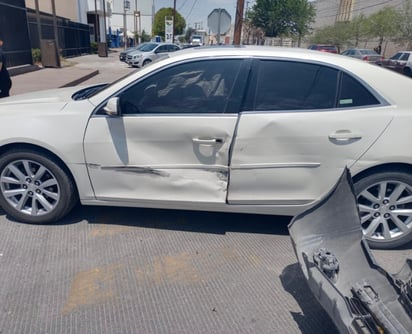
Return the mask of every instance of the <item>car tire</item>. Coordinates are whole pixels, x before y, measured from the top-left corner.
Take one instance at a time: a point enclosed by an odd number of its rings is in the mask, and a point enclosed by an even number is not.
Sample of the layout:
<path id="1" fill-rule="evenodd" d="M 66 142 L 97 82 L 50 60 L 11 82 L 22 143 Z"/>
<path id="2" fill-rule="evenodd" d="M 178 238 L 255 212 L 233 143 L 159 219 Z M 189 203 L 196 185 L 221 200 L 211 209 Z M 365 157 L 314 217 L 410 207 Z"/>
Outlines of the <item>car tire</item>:
<path id="1" fill-rule="evenodd" d="M 72 179 L 59 162 L 50 155 L 36 150 L 26 149 L 15 149 L 4 153 L 0 157 L 0 205 L 6 213 L 15 219 L 22 222 L 38 224 L 43 223 L 53 223 L 65 216 L 74 206 L 77 202 L 77 193 L 74 183 Z"/>
<path id="2" fill-rule="evenodd" d="M 406 67 L 405 69 L 404 67 L 404 75 L 409 76 L 407 77 L 412 77 L 412 72 L 410 68 Z"/>
<path id="3" fill-rule="evenodd" d="M 150 61 L 152 60 L 147 59 L 143 62 L 142 67 L 143 65 L 143 67 L 152 62 Z"/>
<path id="4" fill-rule="evenodd" d="M 389 249 L 401 246 L 412 240 L 412 175 L 404 172 L 383 172 L 369 175 L 355 182 L 354 187 L 355 193 L 358 203 L 361 224 L 364 235 L 369 244 L 372 248 L 383 249 Z"/>

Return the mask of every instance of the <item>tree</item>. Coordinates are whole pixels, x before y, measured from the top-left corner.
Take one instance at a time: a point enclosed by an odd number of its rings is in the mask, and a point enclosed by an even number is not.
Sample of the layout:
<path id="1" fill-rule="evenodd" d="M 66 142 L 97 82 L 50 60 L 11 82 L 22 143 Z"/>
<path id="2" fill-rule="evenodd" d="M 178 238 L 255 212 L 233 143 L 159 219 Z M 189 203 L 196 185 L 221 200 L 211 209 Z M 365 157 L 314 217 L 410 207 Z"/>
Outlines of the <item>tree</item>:
<path id="1" fill-rule="evenodd" d="M 363 14 L 360 14 L 360 15 L 354 18 L 350 23 L 350 29 L 352 37 L 354 40 L 354 46 L 357 47 L 359 46 L 359 42 L 364 38 L 367 36 L 367 20 Z"/>
<path id="2" fill-rule="evenodd" d="M 333 25 L 329 26 L 316 30 L 315 35 L 311 38 L 311 42 L 315 44 L 332 44 L 337 46 L 340 51 L 343 47 L 349 43 L 353 36 L 352 34 L 351 27 L 350 23 L 346 22 L 338 22 Z"/>
<path id="3" fill-rule="evenodd" d="M 315 16 L 315 10 L 312 4 L 305 0 L 257 0 L 255 4 L 249 12 L 249 16 L 254 27 L 262 28 L 266 36 L 270 37 L 291 36 L 298 36 L 299 38 L 308 32 Z"/>
<path id="4" fill-rule="evenodd" d="M 291 13 L 291 19 L 292 25 L 290 31 L 291 34 L 298 37 L 298 46 L 301 47 L 301 41 L 302 37 L 309 33 L 311 29 L 311 24 L 315 21 L 316 13 L 314 6 L 306 0 L 292 0 L 288 2 L 289 10 L 287 11 Z"/>
<path id="5" fill-rule="evenodd" d="M 399 13 L 392 7 L 385 7 L 385 8 L 371 15 L 367 19 L 367 31 L 369 36 L 375 38 L 376 36 L 379 40 L 379 45 L 383 45 L 384 41 L 391 38 L 395 37 L 398 27 L 399 17 Z"/>
<path id="6" fill-rule="evenodd" d="M 412 5 L 411 0 L 405 0 L 405 1 L 401 10 L 399 13 L 398 29 L 399 33 L 399 40 L 400 42 L 407 41 L 407 49 L 410 50 L 412 45 L 411 46 L 412 40 Z"/>
<path id="7" fill-rule="evenodd" d="M 185 42 L 188 43 L 190 42 L 192 34 L 194 34 L 196 30 L 190 27 L 186 30 L 185 34 L 184 39 L 185 37 Z"/>
<path id="8" fill-rule="evenodd" d="M 155 15 L 154 19 L 153 28 L 153 33 L 154 35 L 165 36 L 165 19 L 166 17 L 171 18 L 173 17 L 173 8 L 161 8 Z M 186 24 L 185 19 L 176 11 L 175 17 L 174 32 L 174 36 L 182 34 L 185 28 Z"/>

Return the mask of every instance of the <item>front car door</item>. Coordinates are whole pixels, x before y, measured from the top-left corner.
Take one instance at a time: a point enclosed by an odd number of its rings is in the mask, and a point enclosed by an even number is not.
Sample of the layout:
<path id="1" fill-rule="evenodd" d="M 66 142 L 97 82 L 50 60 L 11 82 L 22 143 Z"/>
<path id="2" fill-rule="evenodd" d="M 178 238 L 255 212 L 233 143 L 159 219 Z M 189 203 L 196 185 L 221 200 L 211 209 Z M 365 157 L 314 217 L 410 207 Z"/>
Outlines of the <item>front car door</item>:
<path id="1" fill-rule="evenodd" d="M 115 95 L 119 97 L 119 103 L 122 113 L 122 117 L 109 117 L 101 109 L 91 118 L 85 134 L 84 147 L 89 172 L 97 200 L 137 202 L 140 206 L 145 203 L 162 202 L 161 206 L 168 207 L 167 202 L 171 203 L 170 207 L 178 207 L 181 202 L 225 203 L 227 194 L 229 151 L 237 121 L 240 104 L 240 99 L 235 95 L 243 93 L 242 87 L 238 85 L 243 60 L 238 58 L 234 59 L 195 60 L 167 67 L 149 75 L 130 85 Z"/>
<path id="2" fill-rule="evenodd" d="M 231 161 L 228 200 L 229 204 L 262 204 L 283 206 L 308 205 L 331 189 L 346 166 L 350 167 L 363 155 L 385 129 L 392 117 L 390 108 L 386 108 L 386 102 L 375 95 L 354 77 L 338 69 L 327 67 L 317 63 L 273 60 L 257 60 L 253 67 L 252 79 L 243 111 L 240 116 Z"/>

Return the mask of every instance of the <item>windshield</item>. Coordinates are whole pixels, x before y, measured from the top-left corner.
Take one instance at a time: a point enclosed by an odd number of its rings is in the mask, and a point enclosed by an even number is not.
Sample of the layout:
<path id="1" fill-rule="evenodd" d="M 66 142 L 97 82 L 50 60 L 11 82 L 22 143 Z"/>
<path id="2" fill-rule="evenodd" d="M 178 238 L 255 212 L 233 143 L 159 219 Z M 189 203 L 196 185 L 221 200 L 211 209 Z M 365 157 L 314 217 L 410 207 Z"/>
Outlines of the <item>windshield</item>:
<path id="1" fill-rule="evenodd" d="M 155 43 L 147 43 L 145 44 L 140 47 L 139 46 L 139 51 L 147 52 L 151 51 L 159 45 Z"/>

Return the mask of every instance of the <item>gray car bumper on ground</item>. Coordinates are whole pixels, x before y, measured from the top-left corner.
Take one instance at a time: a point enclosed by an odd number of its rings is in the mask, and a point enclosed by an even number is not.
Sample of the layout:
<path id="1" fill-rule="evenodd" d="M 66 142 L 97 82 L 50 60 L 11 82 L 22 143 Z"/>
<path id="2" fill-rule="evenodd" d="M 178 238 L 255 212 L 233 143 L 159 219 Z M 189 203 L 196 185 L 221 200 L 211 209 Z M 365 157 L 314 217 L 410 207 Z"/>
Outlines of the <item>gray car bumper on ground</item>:
<path id="1" fill-rule="evenodd" d="M 345 171 L 334 189 L 322 200 L 316 206 L 293 219 L 289 226 L 294 248 L 303 272 L 310 288 L 317 299 L 333 320 L 341 333 L 412 333 L 412 260 L 408 259 L 404 267 L 398 274 L 392 275 L 387 272 L 376 263 L 362 234 L 358 211 L 349 172 Z"/>

